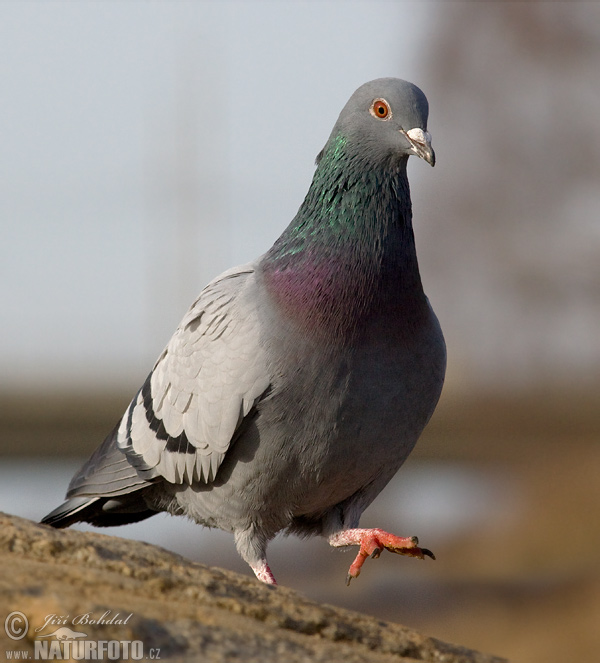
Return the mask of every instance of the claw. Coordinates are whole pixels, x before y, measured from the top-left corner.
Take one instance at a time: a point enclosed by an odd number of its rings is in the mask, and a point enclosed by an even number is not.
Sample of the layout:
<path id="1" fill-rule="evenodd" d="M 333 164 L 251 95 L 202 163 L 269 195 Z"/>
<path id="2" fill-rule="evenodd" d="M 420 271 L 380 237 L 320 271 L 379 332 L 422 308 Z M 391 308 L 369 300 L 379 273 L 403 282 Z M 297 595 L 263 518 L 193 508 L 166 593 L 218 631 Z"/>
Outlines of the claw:
<path id="1" fill-rule="evenodd" d="M 422 559 L 428 557 L 435 559 L 434 555 L 429 549 L 418 547 L 419 539 L 415 536 L 404 538 L 396 536 L 382 530 L 374 528 L 370 529 L 361 529 L 357 528 L 339 531 L 329 537 L 329 543 L 333 546 L 360 545 L 360 549 L 355 559 L 351 565 L 346 580 L 346 585 L 350 584 L 352 578 L 357 578 L 365 561 L 369 556 L 374 559 L 378 559 L 384 550 L 401 555 Z"/>

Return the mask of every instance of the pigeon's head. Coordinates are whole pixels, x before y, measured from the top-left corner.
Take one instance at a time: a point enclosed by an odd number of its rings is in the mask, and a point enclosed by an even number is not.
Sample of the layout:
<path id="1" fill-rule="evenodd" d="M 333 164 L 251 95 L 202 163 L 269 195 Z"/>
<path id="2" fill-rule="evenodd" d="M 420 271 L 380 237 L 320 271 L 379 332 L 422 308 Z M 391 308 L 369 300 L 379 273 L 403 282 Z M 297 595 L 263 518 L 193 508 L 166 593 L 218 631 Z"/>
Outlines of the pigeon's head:
<path id="1" fill-rule="evenodd" d="M 435 163 L 435 154 L 431 146 L 431 136 L 427 131 L 428 103 L 424 93 L 412 83 L 397 78 L 382 78 L 368 82 L 357 89 L 344 107 L 333 130 L 330 143 L 342 140 L 346 150 L 372 164 L 395 162 L 411 155 L 415 155 L 427 161 L 432 167 Z"/>

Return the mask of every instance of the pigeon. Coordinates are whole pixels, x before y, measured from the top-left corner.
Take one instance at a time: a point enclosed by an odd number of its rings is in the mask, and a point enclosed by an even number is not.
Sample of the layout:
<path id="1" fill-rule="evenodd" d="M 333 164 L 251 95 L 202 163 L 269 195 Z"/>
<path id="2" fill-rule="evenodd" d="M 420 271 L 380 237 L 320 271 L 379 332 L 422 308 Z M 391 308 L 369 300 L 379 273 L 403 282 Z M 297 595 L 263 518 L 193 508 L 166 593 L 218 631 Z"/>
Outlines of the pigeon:
<path id="1" fill-rule="evenodd" d="M 70 481 L 66 502 L 44 517 L 41 522 L 61 529 L 79 521 L 107 527 L 139 521 L 161 512 L 187 516 L 199 524 L 232 532 L 238 552 L 262 583 L 277 584 L 266 559 L 267 544 L 278 532 L 323 536 L 333 547 L 360 546 L 347 575 L 347 583 L 358 576 L 367 556 L 378 557 L 385 550 L 415 558 L 435 557 L 412 536 L 400 537 L 379 529 L 359 528 L 360 516 L 405 462 L 437 404 L 445 377 L 446 351 L 442 330 L 423 290 L 417 260 L 407 168 L 408 156 L 415 155 L 434 166 L 435 156 L 427 129 L 428 103 L 424 93 L 412 83 L 394 78 L 381 78 L 362 85 L 350 96 L 317 160 L 312 183 L 295 217 L 270 249 L 255 261 L 226 271 L 207 285 L 192 305 L 118 424 Z"/>

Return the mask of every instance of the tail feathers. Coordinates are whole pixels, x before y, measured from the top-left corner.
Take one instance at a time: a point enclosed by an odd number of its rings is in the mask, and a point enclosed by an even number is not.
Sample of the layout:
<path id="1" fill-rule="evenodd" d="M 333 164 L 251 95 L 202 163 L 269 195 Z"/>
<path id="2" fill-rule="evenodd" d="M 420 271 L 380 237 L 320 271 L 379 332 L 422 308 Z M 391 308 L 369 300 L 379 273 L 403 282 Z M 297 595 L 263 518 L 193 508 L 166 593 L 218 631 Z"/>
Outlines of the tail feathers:
<path id="1" fill-rule="evenodd" d="M 153 482 L 141 478 L 117 446 L 118 424 L 72 479 L 67 494 L 67 500 L 43 518 L 42 523 L 58 528 L 64 528 L 78 522 L 86 522 L 99 527 L 114 526 L 137 522 L 158 513 L 149 507 L 144 498 Z"/>
<path id="2" fill-rule="evenodd" d="M 126 495 L 121 498 L 114 498 L 81 496 L 71 498 L 48 514 L 41 520 L 41 524 L 46 524 L 56 528 L 65 528 L 77 522 L 86 522 L 98 527 L 106 527 L 122 525 L 141 521 L 159 513 L 149 508 L 141 496 Z"/>
<path id="3" fill-rule="evenodd" d="M 41 521 L 42 524 L 46 524 L 58 528 L 65 528 L 77 522 L 80 522 L 85 520 L 81 512 L 93 507 L 101 498 L 77 497 L 68 500 L 45 516 Z"/>

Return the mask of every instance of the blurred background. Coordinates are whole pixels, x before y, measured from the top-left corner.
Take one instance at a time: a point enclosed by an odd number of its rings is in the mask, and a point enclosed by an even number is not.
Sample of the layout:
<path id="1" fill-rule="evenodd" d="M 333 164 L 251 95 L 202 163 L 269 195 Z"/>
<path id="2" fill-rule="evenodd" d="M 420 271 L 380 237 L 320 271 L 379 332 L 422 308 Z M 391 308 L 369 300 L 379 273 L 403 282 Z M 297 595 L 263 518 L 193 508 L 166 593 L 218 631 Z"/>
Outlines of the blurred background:
<path id="1" fill-rule="evenodd" d="M 434 564 L 388 555 L 367 563 L 359 580 L 346 589 L 343 579 L 354 554 L 330 550 L 323 540 L 276 539 L 269 554 L 277 580 L 314 598 L 405 623 L 434 636 L 522 661 L 595 660 L 600 643 L 600 573 L 596 551 L 600 543 L 600 340 L 600 86 L 600 4 L 549 2 L 120 2 L 4 2 L 0 4 L 0 294 L 0 510 L 37 520 L 62 500 L 71 475 L 114 425 L 195 296 L 211 277 L 266 250 L 292 218 L 310 183 L 315 159 L 348 96 L 365 80 L 392 75 L 416 82 L 430 98 L 430 128 L 438 160 L 435 170 L 415 159 L 410 164 L 415 229 L 424 284 L 445 332 L 449 355 L 448 381 L 436 414 L 409 462 L 363 517 L 363 524 L 418 537 L 439 557 Z M 163 515 L 109 533 L 154 542 L 198 561 L 249 572 L 235 553 L 231 536 Z"/>

